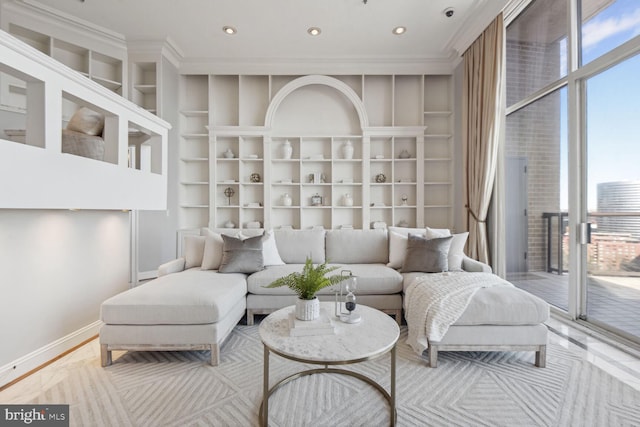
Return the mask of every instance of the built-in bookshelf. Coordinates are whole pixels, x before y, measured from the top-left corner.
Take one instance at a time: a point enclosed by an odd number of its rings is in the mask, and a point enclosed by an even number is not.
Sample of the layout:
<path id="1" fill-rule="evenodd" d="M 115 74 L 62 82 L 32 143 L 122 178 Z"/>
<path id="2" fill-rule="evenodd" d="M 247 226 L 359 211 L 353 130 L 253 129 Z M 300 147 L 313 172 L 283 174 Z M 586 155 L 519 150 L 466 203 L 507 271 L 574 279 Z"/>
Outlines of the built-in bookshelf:
<path id="1" fill-rule="evenodd" d="M 181 91 L 181 224 L 183 228 L 232 226 L 243 228 L 253 227 L 309 229 L 366 228 L 382 224 L 391 225 L 452 227 L 453 174 L 452 149 L 452 77 L 448 75 L 359 75 L 334 76 L 226 75 L 183 75 Z M 292 154 L 289 158 L 282 149 L 285 143 L 292 147 Z M 352 146 L 353 154 L 345 154 L 345 145 Z"/>

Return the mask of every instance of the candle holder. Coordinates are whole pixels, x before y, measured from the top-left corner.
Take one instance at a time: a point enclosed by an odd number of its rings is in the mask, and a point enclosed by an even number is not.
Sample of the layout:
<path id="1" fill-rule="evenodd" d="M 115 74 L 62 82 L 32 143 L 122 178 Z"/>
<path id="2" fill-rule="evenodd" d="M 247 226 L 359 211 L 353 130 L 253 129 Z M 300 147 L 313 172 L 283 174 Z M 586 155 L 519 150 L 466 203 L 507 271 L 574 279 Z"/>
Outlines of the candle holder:
<path id="1" fill-rule="evenodd" d="M 340 287 L 339 291 L 335 293 L 335 316 L 343 322 L 353 324 L 361 321 L 361 317 L 359 313 L 354 313 L 356 306 L 356 297 L 354 292 L 357 288 L 357 279 L 350 270 L 341 270 L 341 276 L 348 276 L 348 278 L 340 282 Z"/>

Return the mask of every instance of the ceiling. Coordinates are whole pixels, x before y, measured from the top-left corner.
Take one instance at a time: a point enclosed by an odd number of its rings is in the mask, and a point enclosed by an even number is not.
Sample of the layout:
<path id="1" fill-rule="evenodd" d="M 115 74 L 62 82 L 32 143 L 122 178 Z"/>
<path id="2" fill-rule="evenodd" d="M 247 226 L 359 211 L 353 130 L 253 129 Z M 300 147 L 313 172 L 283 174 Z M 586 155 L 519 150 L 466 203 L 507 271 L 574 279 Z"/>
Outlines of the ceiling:
<path id="1" fill-rule="evenodd" d="M 471 43 L 506 4 L 508 0 L 367 0 L 366 4 L 361 0 L 111 0 L 37 0 L 41 4 L 81 19 L 92 25 L 109 29 L 124 36 L 128 40 L 169 40 L 183 57 L 191 61 L 302 60 L 364 61 L 368 60 L 403 61 L 453 60 Z M 228 25 L 237 29 L 237 35 L 226 35 L 221 28 Z M 403 35 L 393 35 L 392 28 L 404 25 L 407 29 Z M 317 36 L 310 36 L 306 31 L 311 27 L 319 27 L 322 32 Z M 446 17 L 444 11 L 452 7 L 455 12 L 452 17 Z M 33 0 L 24 1 L 33 4 Z"/>

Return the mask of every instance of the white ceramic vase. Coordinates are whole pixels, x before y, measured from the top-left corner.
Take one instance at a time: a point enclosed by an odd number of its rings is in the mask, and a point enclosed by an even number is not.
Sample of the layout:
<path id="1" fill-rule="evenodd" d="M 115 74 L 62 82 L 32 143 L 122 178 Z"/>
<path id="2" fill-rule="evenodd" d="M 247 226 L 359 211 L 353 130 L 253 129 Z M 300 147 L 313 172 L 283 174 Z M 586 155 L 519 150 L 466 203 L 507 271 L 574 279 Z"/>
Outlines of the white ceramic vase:
<path id="1" fill-rule="evenodd" d="M 347 140 L 343 146 L 342 147 L 343 158 L 346 159 L 352 159 L 353 157 L 354 152 L 354 148 L 350 140 Z"/>
<path id="2" fill-rule="evenodd" d="M 345 193 L 343 196 L 343 205 L 349 207 L 353 206 L 353 200 L 352 196 L 348 193 Z"/>
<path id="3" fill-rule="evenodd" d="M 296 300 L 295 309 L 295 314 L 296 318 L 300 320 L 307 321 L 314 320 L 318 318 L 320 313 L 320 303 L 318 298 L 314 296 L 314 298 L 310 300 L 306 300 L 299 298 Z"/>
<path id="4" fill-rule="evenodd" d="M 282 148 L 282 158 L 285 159 L 291 159 L 292 155 L 293 149 L 289 140 L 287 140 L 283 143 Z"/>
<path id="5" fill-rule="evenodd" d="M 291 206 L 292 204 L 292 200 L 291 196 L 287 193 L 284 193 L 282 197 L 282 205 L 285 206 Z"/>

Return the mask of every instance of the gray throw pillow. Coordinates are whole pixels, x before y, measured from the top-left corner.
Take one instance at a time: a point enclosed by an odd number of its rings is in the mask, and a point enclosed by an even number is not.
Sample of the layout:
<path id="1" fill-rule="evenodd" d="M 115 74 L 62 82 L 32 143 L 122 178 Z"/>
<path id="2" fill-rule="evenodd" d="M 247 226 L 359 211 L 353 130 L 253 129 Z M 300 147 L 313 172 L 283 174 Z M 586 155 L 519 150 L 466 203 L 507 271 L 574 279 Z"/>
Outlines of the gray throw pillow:
<path id="1" fill-rule="evenodd" d="M 410 234 L 408 237 L 407 248 L 401 272 L 419 272 L 432 273 L 448 271 L 448 254 L 453 236 L 430 239 Z"/>
<path id="2" fill-rule="evenodd" d="M 264 269 L 262 236 L 251 237 L 244 240 L 222 234 L 223 244 L 223 249 L 222 260 L 218 271 L 221 273 L 253 273 Z"/>

